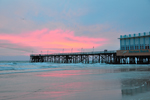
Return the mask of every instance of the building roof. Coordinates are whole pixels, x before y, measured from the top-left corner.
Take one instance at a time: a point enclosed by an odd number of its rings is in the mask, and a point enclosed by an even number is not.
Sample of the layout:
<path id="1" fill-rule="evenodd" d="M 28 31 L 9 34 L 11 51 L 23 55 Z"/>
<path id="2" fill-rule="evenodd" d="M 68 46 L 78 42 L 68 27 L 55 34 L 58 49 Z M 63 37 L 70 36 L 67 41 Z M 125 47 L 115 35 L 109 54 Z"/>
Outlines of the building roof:
<path id="1" fill-rule="evenodd" d="M 127 39 L 131 38 L 144 37 L 150 36 L 150 32 L 146 32 L 142 33 L 134 34 L 124 35 L 120 35 L 120 38 L 117 39 Z"/>

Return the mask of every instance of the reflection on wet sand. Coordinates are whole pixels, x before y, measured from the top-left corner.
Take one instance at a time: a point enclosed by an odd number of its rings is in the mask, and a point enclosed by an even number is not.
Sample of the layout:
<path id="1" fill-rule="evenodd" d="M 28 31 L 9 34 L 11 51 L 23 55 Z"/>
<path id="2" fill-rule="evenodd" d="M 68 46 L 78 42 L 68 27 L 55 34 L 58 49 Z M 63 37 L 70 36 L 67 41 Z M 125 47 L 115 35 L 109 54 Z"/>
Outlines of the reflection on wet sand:
<path id="1" fill-rule="evenodd" d="M 146 67 L 140 68 L 142 67 L 138 67 L 134 68 L 123 68 L 113 69 L 109 69 L 113 71 L 110 72 L 114 73 L 125 72 L 136 71 L 140 71 L 138 72 L 143 71 L 150 71 L 150 68 L 144 68 Z"/>
<path id="2" fill-rule="evenodd" d="M 121 72 L 136 71 L 150 71 L 150 68 L 123 68 L 119 69 Z"/>
<path id="3" fill-rule="evenodd" d="M 150 68 L 138 67 L 140 68 L 125 68 L 117 69 L 118 71 L 120 70 L 122 72 L 131 72 L 123 75 L 127 75 L 124 77 L 128 77 L 125 79 L 121 79 L 122 87 L 121 92 L 123 97 L 126 96 L 131 96 L 138 95 L 138 94 L 150 92 L 150 78 L 149 74 L 145 74 L 148 73 L 150 70 Z"/>
<path id="4" fill-rule="evenodd" d="M 123 89 L 122 90 L 122 94 L 123 96 L 128 95 L 136 95 L 140 93 L 149 92 L 150 90 L 150 80 L 147 79 L 145 80 L 140 79 L 142 80 L 135 80 L 135 78 L 133 83 L 126 82 L 122 82 L 123 85 L 127 85 L 131 88 Z M 129 80 L 132 81 L 134 80 Z"/>

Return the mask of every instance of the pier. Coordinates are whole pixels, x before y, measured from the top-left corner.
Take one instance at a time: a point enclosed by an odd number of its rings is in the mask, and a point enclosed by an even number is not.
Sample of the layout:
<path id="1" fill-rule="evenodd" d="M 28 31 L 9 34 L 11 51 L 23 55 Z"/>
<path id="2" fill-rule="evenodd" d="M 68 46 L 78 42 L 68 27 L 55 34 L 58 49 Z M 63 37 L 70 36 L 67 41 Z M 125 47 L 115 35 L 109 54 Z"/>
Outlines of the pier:
<path id="1" fill-rule="evenodd" d="M 106 50 L 102 51 L 88 52 L 84 52 L 68 53 L 61 53 L 45 54 L 31 54 L 30 57 L 30 62 L 43 62 L 60 63 L 83 63 L 87 64 L 92 63 L 99 63 L 116 64 L 150 64 L 150 49 L 146 49 L 148 50 L 118 50 L 108 51 Z"/>
<path id="2" fill-rule="evenodd" d="M 88 52 L 84 52 L 68 53 L 62 53 L 46 54 L 31 54 L 30 57 L 30 62 L 45 62 L 60 63 L 83 63 L 87 64 L 92 63 L 115 63 L 116 61 L 116 51 L 109 51 L 106 50 L 102 51 Z"/>

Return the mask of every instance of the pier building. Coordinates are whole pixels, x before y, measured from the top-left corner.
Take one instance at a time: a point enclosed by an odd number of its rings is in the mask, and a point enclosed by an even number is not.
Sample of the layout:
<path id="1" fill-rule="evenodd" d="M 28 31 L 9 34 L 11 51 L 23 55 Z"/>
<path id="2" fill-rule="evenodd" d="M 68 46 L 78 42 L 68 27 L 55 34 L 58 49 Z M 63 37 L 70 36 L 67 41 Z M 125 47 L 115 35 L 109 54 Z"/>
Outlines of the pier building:
<path id="1" fill-rule="evenodd" d="M 143 33 L 134 34 L 130 35 L 132 34 L 126 35 L 120 35 L 120 50 L 117 50 L 117 54 L 116 54 L 118 58 L 120 58 L 122 62 L 122 59 L 124 59 L 124 63 L 126 63 L 127 58 L 130 58 L 130 63 L 135 63 L 135 58 L 137 63 L 141 63 L 146 62 L 144 63 L 149 63 L 150 55 L 150 32 L 145 32 Z"/>
<path id="2" fill-rule="evenodd" d="M 143 33 L 134 34 L 130 35 L 132 34 L 122 36 L 121 34 L 119 40 L 120 38 L 120 50 L 132 50 L 145 49 L 149 49 L 150 47 L 150 32 L 145 33 L 147 32 L 145 32 Z"/>

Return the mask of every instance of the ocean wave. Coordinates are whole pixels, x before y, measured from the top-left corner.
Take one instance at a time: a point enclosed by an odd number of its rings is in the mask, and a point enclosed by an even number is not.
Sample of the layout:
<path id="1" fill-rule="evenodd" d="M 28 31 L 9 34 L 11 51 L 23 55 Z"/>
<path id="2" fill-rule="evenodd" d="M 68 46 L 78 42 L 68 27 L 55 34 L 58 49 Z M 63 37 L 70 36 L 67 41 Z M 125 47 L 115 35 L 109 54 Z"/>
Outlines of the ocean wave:
<path id="1" fill-rule="evenodd" d="M 120 69 L 121 71 L 123 70 L 125 72 L 128 67 L 128 69 L 135 68 L 133 69 L 142 68 L 149 68 L 150 65 L 132 65 L 130 64 L 126 65 L 120 64 L 122 65 L 118 64 L 100 64 L 102 63 L 88 64 L 79 63 L 75 64 L 71 63 L 67 64 L 66 63 L 62 64 L 54 63 L 46 62 L 42 63 L 38 62 L 39 63 L 22 62 L 0 62 L 0 69 L 1 73 L 4 72 L 9 72 L 7 71 L 11 72 L 11 71 L 13 72 L 18 71 L 22 72 L 20 71 L 30 71 L 45 70 L 60 69 L 74 69 L 89 68 L 96 68 L 111 69 L 111 68 L 116 69 Z M 140 71 L 142 70 L 144 69 L 140 69 Z M 125 67 L 126 69 L 124 69 Z"/>
<path id="2" fill-rule="evenodd" d="M 46 69 L 51 68 L 55 68 L 59 67 L 55 65 L 51 65 L 50 63 L 17 63 L 13 62 L 15 63 L 0 63 L 0 71 L 4 71 L 19 70 L 32 70 L 41 69 L 45 69 L 48 68 Z"/>
<path id="3" fill-rule="evenodd" d="M 15 68 L 11 67 L 0 67 L 0 71 L 9 70 L 15 70 Z"/>

